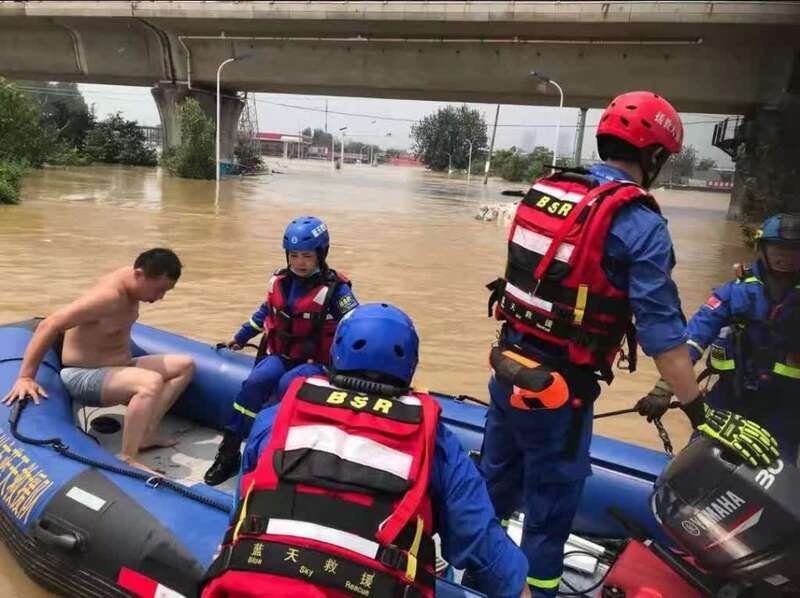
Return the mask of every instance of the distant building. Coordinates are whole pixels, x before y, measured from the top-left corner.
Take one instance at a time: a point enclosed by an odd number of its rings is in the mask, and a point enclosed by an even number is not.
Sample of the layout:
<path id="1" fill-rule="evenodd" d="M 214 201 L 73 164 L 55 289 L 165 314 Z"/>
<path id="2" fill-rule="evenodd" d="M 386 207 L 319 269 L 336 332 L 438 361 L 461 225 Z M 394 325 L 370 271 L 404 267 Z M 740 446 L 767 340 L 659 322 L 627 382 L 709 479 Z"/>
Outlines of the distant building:
<path id="1" fill-rule="evenodd" d="M 423 163 L 417 159 L 414 155 L 406 153 L 407 154 L 401 154 L 397 156 L 394 156 L 388 159 L 387 163 L 394 166 L 423 166 Z"/>
<path id="2" fill-rule="evenodd" d="M 254 136 L 260 145 L 261 155 L 281 157 L 286 159 L 293 158 L 302 158 L 307 156 L 311 147 L 312 137 L 298 133 L 291 134 L 274 132 L 259 132 Z"/>
<path id="3" fill-rule="evenodd" d="M 327 160 L 331 160 L 331 147 L 327 145 L 321 146 L 312 145 L 308 149 L 306 156 L 307 158 Z"/>

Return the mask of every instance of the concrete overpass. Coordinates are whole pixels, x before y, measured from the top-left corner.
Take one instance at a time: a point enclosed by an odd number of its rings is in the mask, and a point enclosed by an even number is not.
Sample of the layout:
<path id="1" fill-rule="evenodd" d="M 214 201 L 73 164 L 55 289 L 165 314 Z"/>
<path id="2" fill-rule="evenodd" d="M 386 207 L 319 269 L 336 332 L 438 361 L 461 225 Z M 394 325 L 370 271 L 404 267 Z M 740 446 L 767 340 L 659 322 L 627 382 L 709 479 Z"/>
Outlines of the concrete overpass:
<path id="1" fill-rule="evenodd" d="M 213 85 L 218 64 L 228 57 L 247 54 L 250 58 L 225 68 L 225 83 L 232 90 L 528 104 L 557 104 L 557 97 L 537 93 L 526 73 L 535 68 L 549 73 L 568 90 L 566 104 L 578 107 L 602 107 L 620 89 L 653 88 L 674 101 L 682 111 L 736 113 L 770 100 L 789 80 L 800 44 L 800 6 L 791 2 L 68 2 L 29 2 L 0 3 L 0 71 L 10 78 L 43 79 L 148 86 L 160 81 Z"/>
<path id="2" fill-rule="evenodd" d="M 201 92 L 213 88 L 217 67 L 227 57 L 248 56 L 226 67 L 223 84 L 230 91 L 254 91 L 547 105 L 557 103 L 557 95 L 540 93 L 527 73 L 534 68 L 548 73 L 567 89 L 566 105 L 578 107 L 603 107 L 615 93 L 634 88 L 652 89 L 669 98 L 683 112 L 750 113 L 762 106 L 775 105 L 800 89 L 800 4 L 791 2 L 185 2 L 30 1 L 0 3 L 0 72 L 9 78 L 36 79 L 156 86 L 154 92 L 162 117 L 167 145 L 175 142 L 174 104 L 187 95 L 197 96 L 209 110 L 213 101 Z M 231 131 L 241 106 L 233 97 L 226 102 L 223 128 Z"/>

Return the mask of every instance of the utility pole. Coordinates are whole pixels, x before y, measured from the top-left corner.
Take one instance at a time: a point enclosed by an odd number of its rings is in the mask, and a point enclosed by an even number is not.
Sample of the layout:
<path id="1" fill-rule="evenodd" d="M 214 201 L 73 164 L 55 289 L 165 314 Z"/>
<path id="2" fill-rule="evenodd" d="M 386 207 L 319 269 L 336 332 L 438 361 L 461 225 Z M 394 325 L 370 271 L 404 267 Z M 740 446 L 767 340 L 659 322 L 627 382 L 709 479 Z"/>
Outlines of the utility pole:
<path id="1" fill-rule="evenodd" d="M 483 183 L 485 186 L 487 183 L 489 174 L 491 158 L 492 156 L 498 122 L 499 114 L 500 104 L 497 104 L 496 109 L 496 113 L 493 128 L 491 140 L 489 150 L 487 158 L 485 165 L 485 173 Z"/>
<path id="2" fill-rule="evenodd" d="M 326 97 L 325 102 L 325 120 L 324 129 L 326 133 L 328 130 L 328 100 Z"/>
<path id="3" fill-rule="evenodd" d="M 580 166 L 584 133 L 587 110 L 586 108 L 580 108 L 579 111 L 575 142 L 574 165 L 576 167 Z"/>

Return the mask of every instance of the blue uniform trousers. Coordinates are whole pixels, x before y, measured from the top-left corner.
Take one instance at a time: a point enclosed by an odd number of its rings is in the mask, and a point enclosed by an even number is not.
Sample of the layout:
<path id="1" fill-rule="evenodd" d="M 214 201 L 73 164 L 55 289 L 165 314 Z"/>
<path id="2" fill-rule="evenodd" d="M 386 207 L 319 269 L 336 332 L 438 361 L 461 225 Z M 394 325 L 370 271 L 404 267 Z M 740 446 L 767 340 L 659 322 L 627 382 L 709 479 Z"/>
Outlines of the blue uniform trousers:
<path id="1" fill-rule="evenodd" d="M 255 366 L 248 377 L 243 383 L 242 387 L 233 404 L 233 412 L 224 429 L 243 439 L 248 437 L 254 421 L 259 411 L 265 406 L 272 405 L 278 403 L 292 380 L 300 376 L 309 376 L 321 374 L 324 370 L 321 365 L 304 363 L 298 364 L 277 355 L 268 355 Z"/>
<path id="2" fill-rule="evenodd" d="M 585 480 L 590 473 L 589 446 L 591 438 L 592 404 L 599 393 L 599 387 L 593 377 L 582 375 L 566 377 L 573 396 L 581 398 L 586 406 L 577 412 L 570 404 L 555 410 L 524 411 L 510 406 L 511 386 L 492 378 L 489 384 L 491 404 L 488 410 L 481 466 L 497 516 L 503 521 L 509 518 L 514 511 L 521 509 L 525 515 L 521 547 L 529 562 L 528 581 L 535 597 L 549 597 L 556 596 L 563 567 L 563 548 L 579 503 Z M 572 428 L 577 425 L 579 429 L 577 448 L 572 456 L 567 454 L 567 444 Z"/>

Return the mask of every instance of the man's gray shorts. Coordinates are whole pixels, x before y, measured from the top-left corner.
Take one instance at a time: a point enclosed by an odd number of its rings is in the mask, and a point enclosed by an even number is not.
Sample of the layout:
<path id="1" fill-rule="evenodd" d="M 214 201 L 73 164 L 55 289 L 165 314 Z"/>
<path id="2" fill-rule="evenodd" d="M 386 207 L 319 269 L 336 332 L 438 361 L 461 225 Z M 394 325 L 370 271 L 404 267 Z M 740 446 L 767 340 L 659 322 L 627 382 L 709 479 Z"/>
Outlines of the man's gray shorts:
<path id="1" fill-rule="evenodd" d="M 60 373 L 60 377 L 72 399 L 88 406 L 101 406 L 101 394 L 104 380 L 109 371 L 109 368 L 95 368 L 63 367 Z"/>

